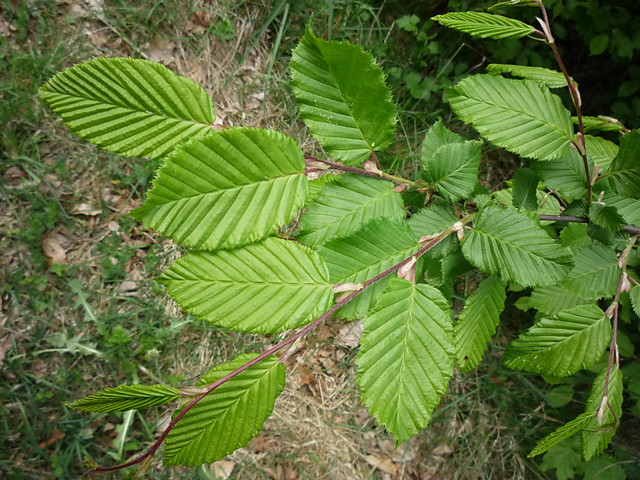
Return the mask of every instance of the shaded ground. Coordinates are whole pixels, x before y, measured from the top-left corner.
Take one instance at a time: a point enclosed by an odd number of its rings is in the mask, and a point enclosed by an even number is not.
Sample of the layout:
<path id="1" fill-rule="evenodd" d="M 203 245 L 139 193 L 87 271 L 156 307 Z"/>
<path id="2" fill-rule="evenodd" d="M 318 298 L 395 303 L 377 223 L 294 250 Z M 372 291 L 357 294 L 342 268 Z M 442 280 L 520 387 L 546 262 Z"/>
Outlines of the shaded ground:
<path id="1" fill-rule="evenodd" d="M 203 85 L 213 97 L 220 125 L 247 125 L 278 129 L 298 140 L 307 152 L 316 148 L 299 122 L 287 84 L 286 50 L 304 26 L 311 9 L 291 10 L 285 2 L 140 2 L 62 1 L 4 2 L 0 9 L 2 41 L 2 151 L 0 227 L 1 270 L 0 365 L 3 427 L 0 475 L 4 478 L 77 478 L 85 456 L 109 465 L 142 451 L 166 424 L 172 411 L 161 409 L 121 415 L 80 414 L 67 408 L 63 402 L 124 382 L 190 384 L 206 369 L 244 351 L 260 350 L 267 339 L 214 329 L 184 316 L 152 281 L 179 252 L 172 243 L 141 227 L 125 214 L 138 205 L 157 164 L 154 160 L 124 159 L 95 149 L 72 135 L 37 99 L 37 87 L 58 70 L 97 56 L 134 56 L 160 62 Z M 262 433 L 248 445 L 217 464 L 196 469 L 164 469 L 157 458 L 153 478 L 418 479 L 540 478 L 535 467 L 522 457 L 515 438 L 522 440 L 543 415 L 542 393 L 525 377 L 511 376 L 491 362 L 474 376 L 455 379 L 429 430 L 395 449 L 392 438 L 377 425 L 358 401 L 353 362 L 357 325 L 337 321 L 325 326 L 291 352 L 288 383 Z M 528 406 L 514 393 L 529 389 Z M 501 182 L 503 174 L 494 166 L 487 171 Z M 405 137 L 394 149 L 401 154 L 407 150 Z M 495 346 L 488 355 L 498 360 L 501 350 Z M 319 14 L 315 20 L 321 23 L 328 19 Z"/>

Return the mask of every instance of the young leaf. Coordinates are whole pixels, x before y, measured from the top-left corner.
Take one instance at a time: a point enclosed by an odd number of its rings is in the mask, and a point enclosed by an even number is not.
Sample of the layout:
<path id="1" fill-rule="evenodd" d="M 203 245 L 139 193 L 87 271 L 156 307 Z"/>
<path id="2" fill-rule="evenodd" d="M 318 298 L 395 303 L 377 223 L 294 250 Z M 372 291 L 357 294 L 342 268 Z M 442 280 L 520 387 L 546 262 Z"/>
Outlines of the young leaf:
<path id="1" fill-rule="evenodd" d="M 547 286 L 535 288 L 531 294 L 530 301 L 530 306 L 543 313 L 549 315 L 554 315 L 562 311 L 581 305 L 585 305 L 590 302 L 575 295 L 565 287 L 560 285 Z"/>
<path id="2" fill-rule="evenodd" d="M 265 420 L 270 415 L 277 397 L 285 386 L 285 367 L 275 356 L 271 356 L 234 377 L 209 394 L 191 409 L 176 425 L 166 438 L 164 465 L 179 465 L 196 466 L 217 461 L 244 445 L 260 431 Z M 214 367 L 197 383 L 201 386 L 211 384 L 254 358 L 257 354 L 243 354 L 230 362 Z"/>
<path id="3" fill-rule="evenodd" d="M 500 39 L 509 38 L 519 38 L 527 36 L 533 33 L 535 29 L 531 26 L 518 20 L 498 15 L 479 12 L 452 12 L 443 15 L 439 15 L 431 18 L 444 26 L 461 31 L 468 34 L 482 38 Z"/>
<path id="4" fill-rule="evenodd" d="M 531 167 L 546 186 L 558 192 L 563 199 L 570 201 L 575 199 L 582 198 L 586 195 L 586 178 L 583 161 L 579 154 L 576 150 L 569 150 L 563 157 L 547 161 L 536 161 L 532 162 Z"/>
<path id="5" fill-rule="evenodd" d="M 309 203 L 301 221 L 301 231 L 298 236 L 299 240 L 308 245 L 313 246 L 320 245 L 335 237 L 341 237 L 355 232 L 370 220 L 380 217 L 387 217 L 391 219 L 402 219 L 404 215 L 403 204 L 401 195 L 394 191 L 394 184 L 385 180 L 350 174 L 344 174 L 337 181 L 327 184 L 318 197 L 313 201 Z"/>
<path id="6" fill-rule="evenodd" d="M 583 116 L 582 118 L 585 131 L 595 130 L 604 131 L 610 131 L 619 132 L 623 130 L 623 125 L 619 123 L 614 123 L 605 118 L 596 117 L 590 116 Z M 579 124 L 579 121 L 577 117 L 571 117 L 574 124 Z"/>
<path id="7" fill-rule="evenodd" d="M 528 168 L 519 168 L 514 175 L 512 197 L 514 207 L 519 209 L 522 208 L 531 211 L 536 211 L 538 207 L 537 196 L 538 178 L 534 172 Z"/>
<path id="8" fill-rule="evenodd" d="M 362 399 L 367 408 L 394 436 L 397 443 L 403 442 L 427 426 L 431 418 L 431 414 L 445 392 L 453 370 L 453 348 L 452 327 L 449 315 L 449 304 L 439 291 L 433 287 L 424 284 L 416 285 L 400 278 L 392 278 L 371 315 L 364 319 L 365 329 L 361 338 L 361 347 L 356 361 L 358 366 L 358 378 Z"/>
<path id="9" fill-rule="evenodd" d="M 614 365 L 610 373 L 608 398 L 607 403 L 603 407 L 602 421 L 600 423 L 594 418 L 589 428 L 582 431 L 582 457 L 587 461 L 596 456 L 600 455 L 612 440 L 619 424 L 622 413 L 623 391 L 623 376 L 621 370 Z M 586 405 L 585 412 L 597 412 L 602 405 L 606 379 L 607 368 L 605 367 L 595 379 Z"/>
<path id="10" fill-rule="evenodd" d="M 481 143 L 468 141 L 463 143 L 451 143 L 440 146 L 430 157 L 423 152 L 423 179 L 430 183 L 431 187 L 449 201 L 453 201 L 470 196 L 478 182 L 478 172 L 480 161 Z"/>
<path id="11" fill-rule="evenodd" d="M 179 395 L 178 389 L 159 384 L 150 386 L 137 384 L 132 385 L 121 385 L 117 387 L 104 389 L 94 394 L 76 400 L 67 405 L 76 410 L 105 413 L 110 412 L 118 412 L 144 408 L 169 403 L 178 399 Z"/>
<path id="12" fill-rule="evenodd" d="M 448 89 L 448 96 L 452 110 L 466 123 L 472 123 L 482 136 L 499 146 L 523 156 L 540 160 L 550 160 L 562 157 L 568 150 L 574 134 L 569 112 L 564 107 L 560 98 L 550 93 L 548 89 L 532 81 L 513 80 L 491 75 L 475 75 L 466 78 L 454 87 Z"/>
<path id="13" fill-rule="evenodd" d="M 559 312 L 555 317 L 544 318 L 506 347 L 505 354 L 505 365 L 511 368 L 524 370 L 529 372 L 562 377 L 571 375 L 580 370 L 589 368 L 598 361 L 610 343 L 611 333 L 611 325 L 608 317 L 595 305 L 583 305 Z"/>
<path id="14" fill-rule="evenodd" d="M 613 160 L 608 171 L 609 175 L 608 178 L 615 190 L 621 195 L 625 197 L 640 198 L 640 162 L 639 158 L 640 146 L 640 130 L 635 130 L 630 133 L 625 135 L 621 138 L 619 151 L 617 155 Z"/>
<path id="15" fill-rule="evenodd" d="M 538 205 L 536 213 L 540 215 L 544 214 L 549 215 L 559 215 L 561 212 L 560 202 L 551 194 L 542 190 L 536 190 L 536 197 Z M 513 206 L 512 188 L 505 189 L 493 192 L 492 197 L 500 204 L 506 206 Z M 542 225 L 554 222 L 540 222 Z"/>
<path id="16" fill-rule="evenodd" d="M 385 83 L 383 73 L 371 55 L 365 52 L 359 46 L 342 42 L 326 41 L 316 36 L 308 29 L 293 54 L 290 66 L 292 73 L 292 85 L 301 115 L 313 136 L 320 141 L 329 155 L 348 164 L 357 164 L 367 159 L 372 152 L 384 149 L 391 143 L 395 135 L 396 110 L 389 90 Z"/>
<path id="17" fill-rule="evenodd" d="M 302 151 L 293 140 L 277 132 L 252 128 L 233 128 L 215 132 L 180 147 L 161 168 L 143 206 L 133 211 L 132 215 L 146 226 L 160 232 L 185 246 L 206 249 L 231 248 L 254 242 L 276 232 L 278 228 L 292 219 L 307 199 L 308 181 L 303 173 L 304 161 Z"/>
<path id="18" fill-rule="evenodd" d="M 528 454 L 528 459 L 544 453 L 554 446 L 586 428 L 596 416 L 596 412 L 585 412 L 559 428 L 539 441 L 534 449 Z"/>
<path id="19" fill-rule="evenodd" d="M 602 245 L 593 245 L 578 250 L 575 256 L 575 265 L 565 280 L 561 284 L 577 296 L 587 300 L 614 297 L 620 274 L 616 252 L 612 248 Z"/>
<path id="20" fill-rule="evenodd" d="M 567 86 L 567 83 L 563 73 L 546 68 L 506 64 L 489 64 L 487 67 L 487 72 L 494 75 L 507 74 L 529 80 L 537 81 L 548 88 L 563 88 Z"/>
<path id="21" fill-rule="evenodd" d="M 476 367 L 481 361 L 487 345 L 495 331 L 498 324 L 500 315 L 503 310 L 506 297 L 504 284 L 494 277 L 488 277 L 480 283 L 475 293 L 468 297 L 464 307 L 458 318 L 458 322 L 454 326 L 454 336 L 457 362 L 462 372 L 466 373 Z"/>
<path id="22" fill-rule="evenodd" d="M 408 223 L 417 238 L 437 234 L 446 230 L 458 221 L 453 210 L 449 205 L 432 203 L 418 212 L 409 219 Z M 457 242 L 455 234 L 451 234 L 428 252 L 428 255 L 432 258 L 444 256 L 452 250 Z"/>
<path id="23" fill-rule="evenodd" d="M 571 251 L 553 241 L 535 219 L 516 211 L 495 206 L 489 206 L 479 212 L 471 231 L 466 233 L 462 241 L 462 251 L 469 262 L 488 274 L 499 276 L 505 281 L 514 282 L 522 286 L 537 286 L 554 284 L 565 276 L 573 262 Z"/>
<path id="24" fill-rule="evenodd" d="M 356 283 L 365 281 L 384 271 L 419 250 L 419 244 L 406 222 L 392 221 L 386 218 L 380 218 L 372 221 L 357 232 L 347 237 L 332 240 L 320 247 L 319 252 L 329 270 L 331 283 L 337 284 L 344 283 Z M 362 318 L 374 304 L 378 295 L 385 287 L 387 279 L 382 279 L 361 293 L 338 312 L 337 316 L 349 319 Z"/>
<path id="25" fill-rule="evenodd" d="M 464 143 L 465 139 L 459 135 L 453 132 L 444 126 L 442 120 L 438 120 L 435 124 L 431 126 L 429 130 L 426 134 L 423 143 L 421 153 L 423 163 L 430 162 L 438 148 L 444 145 L 454 143 Z"/>
<path id="26" fill-rule="evenodd" d="M 304 325 L 323 313 L 331 306 L 333 298 L 333 287 L 328 282 L 328 270 L 317 253 L 295 242 L 274 238 L 267 238 L 261 242 L 230 250 L 220 250 L 213 252 L 191 252 L 176 261 L 157 281 L 167 286 L 168 292 L 184 310 L 215 325 L 238 331 L 257 333 L 275 333 Z"/>
<path id="27" fill-rule="evenodd" d="M 127 156 L 157 158 L 169 154 L 178 145 L 190 139 L 210 132 L 215 116 L 211 99 L 201 87 L 191 80 L 178 76 L 160 64 L 137 59 L 123 58 L 100 58 L 78 65 L 59 73 L 39 89 L 40 95 L 74 132 L 84 139 L 114 153 Z"/>

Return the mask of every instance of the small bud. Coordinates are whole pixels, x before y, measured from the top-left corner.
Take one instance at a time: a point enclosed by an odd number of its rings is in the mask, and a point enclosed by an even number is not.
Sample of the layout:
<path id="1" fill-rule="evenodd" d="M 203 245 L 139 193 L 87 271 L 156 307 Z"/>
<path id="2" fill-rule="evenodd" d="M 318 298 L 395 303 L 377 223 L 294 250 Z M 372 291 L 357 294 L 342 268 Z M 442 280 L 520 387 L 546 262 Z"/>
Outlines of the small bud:
<path id="1" fill-rule="evenodd" d="M 610 319 L 612 319 L 617 309 L 618 304 L 616 303 L 618 302 L 613 302 L 605 312 L 605 315 Z"/>
<path id="2" fill-rule="evenodd" d="M 398 277 L 407 280 L 412 283 L 415 283 L 416 277 L 416 271 L 415 267 L 417 259 L 414 255 L 413 257 L 398 270 Z"/>
<path id="3" fill-rule="evenodd" d="M 626 271 L 623 275 L 623 276 L 621 284 L 620 291 L 623 292 L 629 293 L 631 289 L 631 284 L 627 274 L 626 275 Z"/>
<path id="4" fill-rule="evenodd" d="M 464 234 L 464 226 L 462 222 L 457 222 L 453 225 L 452 230 L 457 233 L 456 234 L 459 241 L 463 240 Z"/>
<path id="5" fill-rule="evenodd" d="M 427 235 L 420 238 L 419 241 L 420 244 L 429 242 L 430 241 L 435 239 L 440 235 L 438 234 L 430 234 L 432 235 Z"/>
<path id="6" fill-rule="evenodd" d="M 608 400 L 608 396 L 604 395 L 601 402 L 600 406 L 598 410 L 597 417 L 598 425 L 602 425 L 604 421 L 605 408 L 606 409 L 607 408 Z"/>
<path id="7" fill-rule="evenodd" d="M 325 163 L 315 159 L 306 157 L 305 160 L 305 168 L 308 169 L 326 170 L 330 169 L 330 166 Z"/>
<path id="8" fill-rule="evenodd" d="M 394 187 L 394 191 L 398 193 L 402 193 L 406 191 L 407 187 L 407 185 L 405 184 L 399 184 Z"/>
<path id="9" fill-rule="evenodd" d="M 363 284 L 361 283 L 344 283 L 342 284 L 335 284 L 333 287 L 334 294 L 335 293 L 350 292 L 357 291 L 363 288 Z"/>
<path id="10" fill-rule="evenodd" d="M 375 163 L 375 162 L 370 159 L 369 159 L 364 162 L 363 167 L 365 171 L 371 172 L 380 175 L 384 172 L 380 171 Z"/>
<path id="11" fill-rule="evenodd" d="M 594 164 L 594 165 L 592 177 L 592 185 L 595 184 L 600 172 L 600 167 L 598 163 Z"/>
<path id="12" fill-rule="evenodd" d="M 184 387 L 180 387 L 179 389 L 180 395 L 185 396 L 196 396 L 207 392 L 208 388 L 206 386 L 202 387 L 194 386 L 188 386 Z"/>

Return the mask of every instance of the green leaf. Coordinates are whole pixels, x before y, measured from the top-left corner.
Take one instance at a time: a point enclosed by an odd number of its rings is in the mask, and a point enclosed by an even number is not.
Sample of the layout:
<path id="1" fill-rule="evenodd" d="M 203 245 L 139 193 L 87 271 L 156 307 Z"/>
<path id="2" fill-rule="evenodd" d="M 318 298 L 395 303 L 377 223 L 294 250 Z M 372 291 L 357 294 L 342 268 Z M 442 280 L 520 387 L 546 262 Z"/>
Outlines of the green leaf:
<path id="1" fill-rule="evenodd" d="M 392 278 L 372 313 L 364 319 L 365 328 L 360 341 L 361 347 L 356 361 L 358 366 L 358 383 L 360 387 L 362 400 L 368 409 L 394 436 L 397 443 L 403 442 L 428 425 L 432 412 L 445 392 L 453 370 L 453 348 L 452 327 L 449 315 L 449 304 L 439 291 L 433 287 L 424 284 L 416 285 L 400 278 Z"/>
<path id="2" fill-rule="evenodd" d="M 422 164 L 424 181 L 429 182 L 430 186 L 448 200 L 453 201 L 470 196 L 478 182 L 478 171 L 480 162 L 481 142 L 468 142 L 460 143 L 451 143 L 440 146 L 431 156 L 423 152 Z"/>
<path id="3" fill-rule="evenodd" d="M 391 221 L 385 218 L 381 218 L 372 221 L 357 232 L 349 236 L 333 240 L 320 247 L 319 252 L 329 270 L 331 284 L 363 282 L 386 270 L 419 250 L 419 244 L 406 222 Z M 377 297 L 382 291 L 389 279 L 383 279 L 368 288 L 339 311 L 336 316 L 349 319 L 362 318 L 375 303 Z"/>
<path id="4" fill-rule="evenodd" d="M 635 130 L 621 137 L 620 148 L 617 155 L 613 160 L 608 171 L 609 175 L 608 179 L 616 191 L 621 195 L 627 197 L 640 198 L 640 130 Z"/>
<path id="5" fill-rule="evenodd" d="M 602 245 L 592 245 L 578 250 L 575 256 L 575 265 L 565 280 L 561 284 L 577 296 L 587 300 L 614 297 L 620 274 L 616 252 L 612 248 Z"/>
<path id="6" fill-rule="evenodd" d="M 548 404 L 552 407 L 557 408 L 564 407 L 572 401 L 574 393 L 573 385 L 558 385 L 552 389 L 546 394 L 545 399 Z"/>
<path id="7" fill-rule="evenodd" d="M 592 37 L 589 44 L 590 55 L 599 55 L 603 53 L 607 48 L 609 41 L 609 34 L 602 34 Z"/>
<path id="8" fill-rule="evenodd" d="M 367 53 L 359 46 L 342 42 L 326 41 L 316 36 L 308 29 L 293 54 L 290 66 L 292 73 L 292 84 L 301 116 L 315 138 L 320 141 L 329 155 L 348 164 L 357 164 L 367 159 L 373 151 L 383 150 L 393 141 L 395 134 L 396 110 L 389 90 L 385 83 L 383 73 L 371 55 Z"/>
<path id="9" fill-rule="evenodd" d="M 545 68 L 506 64 L 489 64 L 487 67 L 487 72 L 494 75 L 505 74 L 509 74 L 513 76 L 535 81 L 549 88 L 562 88 L 567 86 L 567 82 L 563 74 L 557 71 Z"/>
<path id="10" fill-rule="evenodd" d="M 531 26 L 518 20 L 498 15 L 479 12 L 453 12 L 442 15 L 439 15 L 431 18 L 446 27 L 451 28 L 482 38 L 500 39 L 507 38 L 519 38 L 527 36 L 533 33 L 535 29 Z"/>
<path id="11" fill-rule="evenodd" d="M 401 195 L 394 191 L 394 184 L 385 180 L 350 174 L 344 174 L 337 181 L 327 184 L 318 197 L 308 204 L 306 211 L 302 217 L 301 231 L 297 238 L 304 243 L 313 246 L 320 245 L 335 237 L 341 237 L 355 232 L 370 220 L 380 217 L 387 217 L 391 219 L 402 219 L 404 215 L 403 204 Z"/>
<path id="12" fill-rule="evenodd" d="M 601 454 L 610 443 L 614 436 L 620 421 L 622 413 L 623 391 L 623 376 L 619 368 L 613 365 L 609 378 L 608 393 L 608 405 L 605 405 L 601 423 L 598 423 L 597 419 L 593 419 L 590 428 L 582 432 L 582 454 L 585 461 Z M 606 366 L 595 379 L 586 405 L 585 412 L 598 412 L 605 392 L 605 386 L 607 374 Z"/>
<path id="13" fill-rule="evenodd" d="M 76 400 L 67 405 L 76 410 L 105 413 L 110 412 L 118 412 L 144 408 L 169 403 L 178 399 L 179 395 L 178 389 L 159 384 L 150 386 L 136 384 L 132 385 L 121 385 L 117 387 L 104 389 L 94 394 Z"/>
<path id="14" fill-rule="evenodd" d="M 333 287 L 328 281 L 328 270 L 317 253 L 296 242 L 273 238 L 267 238 L 261 242 L 230 250 L 221 250 L 213 252 L 192 252 L 177 260 L 158 280 L 166 286 L 168 292 L 184 310 L 217 326 L 238 331 L 257 333 L 275 333 L 297 327 L 310 322 L 329 308 L 333 300 Z"/>
<path id="15" fill-rule="evenodd" d="M 536 161 L 532 162 L 531 167 L 547 187 L 558 192 L 563 199 L 570 201 L 576 199 L 585 197 L 586 193 L 586 178 L 583 161 L 578 152 L 574 150 L 569 150 L 563 157 L 547 161 Z"/>
<path id="16" fill-rule="evenodd" d="M 625 198 L 612 192 L 607 191 L 603 199 L 608 206 L 615 208 L 617 213 L 621 216 L 624 221 L 628 224 L 640 227 L 640 200 Z"/>
<path id="17" fill-rule="evenodd" d="M 592 459 L 583 466 L 584 476 L 583 480 L 626 480 L 630 477 L 625 472 L 623 466 L 624 462 L 622 462 L 610 455 L 603 455 Z"/>
<path id="18" fill-rule="evenodd" d="M 504 281 L 517 283 L 522 286 L 537 286 L 553 284 L 565 276 L 573 262 L 571 251 L 555 242 L 540 226 L 537 221 L 523 213 L 490 205 L 479 212 L 471 231 L 466 233 L 462 241 L 462 251 L 467 260 L 481 270 L 491 275 L 500 276 Z"/>
<path id="19" fill-rule="evenodd" d="M 589 219 L 595 224 L 611 232 L 615 232 L 621 229 L 624 225 L 624 218 L 619 213 L 615 207 L 598 202 L 593 202 L 590 207 L 589 212 Z"/>
<path id="20" fill-rule="evenodd" d="M 595 412 L 585 412 L 580 415 L 559 428 L 539 441 L 534 449 L 528 454 L 528 459 L 546 452 L 548 450 L 566 439 L 583 430 L 588 426 L 595 416 Z"/>
<path id="21" fill-rule="evenodd" d="M 585 135 L 585 142 L 588 158 L 590 162 L 599 166 L 601 174 L 606 172 L 610 169 L 610 165 L 620 150 L 617 144 L 600 137 L 596 137 L 589 135 Z"/>
<path id="22" fill-rule="evenodd" d="M 408 223 L 417 238 L 438 234 L 448 229 L 459 220 L 455 215 L 454 211 L 449 205 L 432 203 L 418 212 L 409 219 Z M 451 234 L 430 250 L 428 251 L 428 255 L 432 258 L 443 256 L 450 252 L 455 246 L 457 242 L 455 234 Z"/>
<path id="23" fill-rule="evenodd" d="M 636 313 L 636 315 L 640 316 L 640 285 L 636 285 L 631 288 L 630 295 L 631 300 L 633 308 Z"/>
<path id="24" fill-rule="evenodd" d="M 622 124 L 618 123 L 614 123 L 608 120 L 607 117 L 603 117 L 583 116 L 583 126 L 586 131 L 594 130 L 605 131 L 611 131 L 620 132 L 624 128 Z M 577 117 L 571 117 L 574 124 L 579 124 L 579 121 Z"/>
<path id="25" fill-rule="evenodd" d="M 308 181 L 303 173 L 304 163 L 303 153 L 293 140 L 277 132 L 252 128 L 234 128 L 219 131 L 184 145 L 168 158 L 158 174 L 143 206 L 133 211 L 132 215 L 146 226 L 152 228 L 186 246 L 205 249 L 231 248 L 254 242 L 272 234 L 294 217 L 307 199 Z"/>
<path id="26" fill-rule="evenodd" d="M 569 223 L 560 233 L 560 237 L 562 244 L 570 248 L 575 252 L 587 246 L 593 245 L 594 241 L 588 234 L 588 225 L 581 223 Z"/>
<path id="27" fill-rule="evenodd" d="M 121 155 L 153 158 L 162 157 L 173 151 L 176 146 L 190 139 L 210 132 L 215 116 L 211 99 L 201 87 L 191 80 L 178 76 L 160 64 L 137 59 L 123 58 L 100 58 L 78 65 L 59 73 L 39 89 L 40 95 L 74 132 L 84 139 L 102 148 Z"/>
<path id="28" fill-rule="evenodd" d="M 565 287 L 560 285 L 547 286 L 535 288 L 532 293 L 530 299 L 530 306 L 543 313 L 549 315 L 554 315 L 564 310 L 570 309 L 577 306 L 589 303 L 589 301 L 575 295 Z"/>
<path id="29" fill-rule="evenodd" d="M 609 344 L 611 333 L 610 319 L 595 305 L 583 305 L 559 312 L 556 316 L 543 318 L 525 333 L 508 345 L 505 351 L 505 365 L 511 368 L 524 370 L 529 372 L 562 377 L 571 375 L 580 370 L 589 368 L 599 360 Z"/>
<path id="30" fill-rule="evenodd" d="M 568 439 L 556 445 L 546 452 L 540 464 L 540 469 L 545 472 L 552 469 L 556 469 L 555 476 L 556 480 L 571 480 L 575 479 L 575 475 L 580 472 L 583 464 L 579 451 L 579 441 L 577 437 L 569 437 Z"/>
<path id="31" fill-rule="evenodd" d="M 454 328 L 455 345 L 457 362 L 462 372 L 466 373 L 476 367 L 481 361 L 487 345 L 495 331 L 498 324 L 500 315 L 503 310 L 506 296 L 504 284 L 494 277 L 488 277 L 480 283 L 475 293 L 469 296 Z"/>
<path id="32" fill-rule="evenodd" d="M 265 420 L 270 415 L 277 397 L 285 386 L 285 366 L 274 356 L 270 356 L 224 383 L 194 406 L 176 425 L 166 438 L 164 465 L 179 465 L 196 466 L 217 461 L 244 445 L 260 431 Z M 243 354 L 230 362 L 214 367 L 197 383 L 201 386 L 208 385 L 225 376 L 257 356 L 257 354 Z"/>
<path id="33" fill-rule="evenodd" d="M 530 211 L 536 211 L 538 207 L 537 196 L 538 178 L 534 172 L 528 168 L 519 168 L 514 175 L 512 195 L 513 205 L 516 208 L 523 208 Z"/>
<path id="34" fill-rule="evenodd" d="M 429 130 L 426 134 L 423 143 L 421 153 L 423 163 L 431 161 L 435 153 L 441 146 L 453 143 L 464 143 L 465 139 L 459 135 L 453 132 L 444 126 L 442 120 L 438 120 L 435 124 L 431 126 Z"/>
<path id="35" fill-rule="evenodd" d="M 541 190 L 537 190 L 536 195 L 538 206 L 536 213 L 540 215 L 544 214 L 551 215 L 557 215 L 561 213 L 560 203 L 554 196 L 547 192 Z M 513 206 L 512 188 L 508 188 L 501 190 L 492 193 L 492 195 L 498 203 L 507 206 Z M 543 225 L 554 222 L 539 222 Z"/>
<path id="36" fill-rule="evenodd" d="M 536 82 L 516 80 L 490 75 L 475 75 L 466 78 L 456 86 L 448 89 L 448 98 L 452 109 L 465 123 L 472 123 L 482 136 L 497 145 L 522 156 L 542 160 L 550 160 L 561 157 L 568 151 L 573 134 L 570 115 L 563 105 L 561 99 Z"/>

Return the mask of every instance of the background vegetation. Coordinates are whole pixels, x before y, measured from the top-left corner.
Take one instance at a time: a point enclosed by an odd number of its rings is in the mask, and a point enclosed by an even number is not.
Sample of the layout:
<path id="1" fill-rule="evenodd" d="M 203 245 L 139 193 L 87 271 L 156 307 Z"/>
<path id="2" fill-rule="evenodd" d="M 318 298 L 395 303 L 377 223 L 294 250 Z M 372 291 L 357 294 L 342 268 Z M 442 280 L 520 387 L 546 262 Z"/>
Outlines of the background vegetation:
<path id="1" fill-rule="evenodd" d="M 181 315 L 152 280 L 177 253 L 174 244 L 140 228 L 126 213 L 138 205 L 157 165 L 153 159 L 124 159 L 99 151 L 74 137 L 39 101 L 36 89 L 54 73 L 81 61 L 100 56 L 130 56 L 158 61 L 202 84 L 214 99 L 219 123 L 276 128 L 296 138 L 310 154 L 315 147 L 298 120 L 288 83 L 288 59 L 306 24 L 311 21 L 317 34 L 360 43 L 380 60 L 400 108 L 400 133 L 396 143 L 380 159 L 395 169 L 410 172 L 418 156 L 419 139 L 438 117 L 467 137 L 474 134 L 454 122 L 443 99 L 443 88 L 492 62 L 553 66 L 542 46 L 533 41 L 476 42 L 463 35 L 436 27 L 429 17 L 450 10 L 480 9 L 494 2 L 456 0 L 422 1 L 245 1 L 2 0 L 0 7 L 0 280 L 0 363 L 2 414 L 0 476 L 7 479 L 77 478 L 85 456 L 105 462 L 123 459 L 143 448 L 167 422 L 169 413 L 159 408 L 153 422 L 134 414 L 82 414 L 68 409 L 63 403 L 117 383 L 191 383 L 205 368 L 261 346 L 261 337 L 241 336 L 200 324 Z M 611 479 L 633 474 L 640 448 L 637 398 L 625 399 L 625 420 L 605 463 L 583 468 L 570 448 L 537 462 L 525 458 L 536 440 L 583 408 L 573 399 L 592 379 L 576 376 L 561 386 L 501 367 L 502 345 L 532 321 L 528 313 L 512 310 L 490 349 L 487 362 L 473 375 L 457 376 L 430 429 L 396 450 L 391 439 L 358 404 L 352 365 L 355 345 L 350 325 L 338 320 L 322 328 L 292 354 L 291 380 L 261 435 L 223 462 L 194 471 L 157 468 L 152 478 L 364 478 L 572 478 L 575 471 L 593 475 L 609 464 L 617 467 Z M 640 128 L 640 69 L 638 65 L 640 5 L 633 0 L 548 0 L 561 47 L 585 100 L 585 114 L 612 113 L 632 128 Z M 520 166 L 519 160 L 490 147 L 483 153 L 484 184 L 494 190 Z M 637 339 L 636 326 L 621 340 L 632 358 Z M 638 378 L 637 360 L 627 372 L 628 379 Z M 531 22 L 527 8 L 520 15 Z"/>

